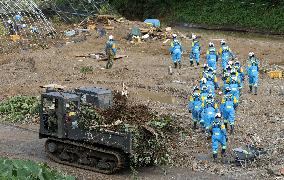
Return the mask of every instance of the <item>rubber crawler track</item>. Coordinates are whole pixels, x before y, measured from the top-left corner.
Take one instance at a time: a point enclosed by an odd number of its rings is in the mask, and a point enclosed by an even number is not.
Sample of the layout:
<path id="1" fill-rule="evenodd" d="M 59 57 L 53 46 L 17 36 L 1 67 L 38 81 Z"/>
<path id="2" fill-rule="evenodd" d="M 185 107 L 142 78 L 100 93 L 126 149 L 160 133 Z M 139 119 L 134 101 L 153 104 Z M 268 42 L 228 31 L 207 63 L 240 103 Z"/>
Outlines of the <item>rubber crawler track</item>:
<path id="1" fill-rule="evenodd" d="M 53 138 L 50 138 L 46 141 L 45 146 L 45 150 L 49 158 L 54 161 L 61 164 L 77 167 L 79 168 L 97 172 L 107 174 L 112 174 L 124 168 L 125 164 L 125 159 L 126 159 L 125 155 L 120 152 L 113 150 L 108 148 L 96 147 L 89 145 L 72 141 L 66 140 L 61 140 Z M 115 167 L 105 170 L 107 169 L 101 169 L 94 167 L 89 166 L 87 165 L 83 165 L 78 163 L 74 163 L 60 160 L 60 159 L 52 154 L 48 149 L 48 145 L 50 142 L 54 142 L 54 143 L 63 145 L 64 146 L 73 146 L 73 148 L 84 148 L 85 150 L 89 150 L 113 156 L 116 158 L 115 161 L 116 162 Z"/>

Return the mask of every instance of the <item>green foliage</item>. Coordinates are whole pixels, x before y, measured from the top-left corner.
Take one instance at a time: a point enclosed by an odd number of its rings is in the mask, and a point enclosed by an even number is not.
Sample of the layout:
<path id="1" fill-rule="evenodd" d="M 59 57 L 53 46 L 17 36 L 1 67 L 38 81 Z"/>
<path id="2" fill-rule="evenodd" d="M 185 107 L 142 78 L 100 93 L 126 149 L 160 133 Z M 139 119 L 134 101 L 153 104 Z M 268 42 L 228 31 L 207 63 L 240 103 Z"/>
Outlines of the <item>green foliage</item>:
<path id="1" fill-rule="evenodd" d="M 208 25 L 212 25 L 232 27 L 238 27 L 250 29 L 267 30 L 272 30 L 276 32 L 284 32 L 284 5 L 282 5 L 275 7 L 268 6 L 268 4 L 259 3 L 251 4 L 247 2 L 243 3 L 236 1 L 233 3 L 229 1 L 225 1 L 214 3 L 207 1 L 202 2 L 204 3 L 198 3 L 194 1 L 189 1 L 181 5 L 182 4 L 177 5 L 174 9 L 175 14 L 174 14 L 172 19 L 175 19 L 181 22 L 187 22 Z"/>
<path id="2" fill-rule="evenodd" d="M 84 74 L 92 73 L 93 71 L 93 67 L 91 66 L 85 66 L 80 68 L 80 72 Z"/>
<path id="3" fill-rule="evenodd" d="M 169 116 L 164 116 L 166 117 L 154 119 L 148 122 L 148 125 L 154 128 L 159 129 L 165 129 L 169 128 L 170 123 L 172 122 L 172 118 Z"/>
<path id="4" fill-rule="evenodd" d="M 53 23 L 57 25 L 63 24 L 62 23 L 62 21 L 60 16 L 59 15 L 55 15 L 51 17 Z"/>
<path id="5" fill-rule="evenodd" d="M 205 0 L 201 1 L 195 0 L 187 1 L 189 0 L 148 0 L 144 1 L 138 0 L 111 0 L 110 3 L 117 8 L 120 13 L 128 18 L 144 20 L 146 18 L 159 18 L 171 22 L 179 22 L 200 24 L 210 26 L 217 26 L 234 27 L 250 29 L 263 30 L 284 33 L 284 1 L 276 0 L 264 1 L 266 0 L 256 0 L 252 2 L 247 0 L 242 1 L 232 0 L 225 0 L 219 1 Z"/>
<path id="6" fill-rule="evenodd" d="M 109 3 L 104 3 L 106 4 L 102 4 L 99 9 L 99 14 L 117 14 L 117 12 L 115 12 L 112 8 Z"/>
<path id="7" fill-rule="evenodd" d="M 6 28 L 5 27 L 3 23 L 0 23 L 0 36 L 3 36 L 7 34 L 8 33 Z"/>
<path id="8" fill-rule="evenodd" d="M 34 97 L 24 96 L 13 96 L 15 97 L 11 97 L 4 101 L 0 102 L 0 112 L 2 120 L 8 121 L 11 122 L 18 122 L 23 121 L 29 118 L 37 116 L 39 113 L 39 107 L 40 103 L 38 99 L 39 98 Z"/>
<path id="9" fill-rule="evenodd" d="M 23 160 L 15 160 L 3 158 L 0 158 L 0 179 L 9 180 L 75 180 L 75 177 L 69 176 L 64 175 L 56 171 L 51 169 L 45 164 L 38 164 L 31 161 Z"/>

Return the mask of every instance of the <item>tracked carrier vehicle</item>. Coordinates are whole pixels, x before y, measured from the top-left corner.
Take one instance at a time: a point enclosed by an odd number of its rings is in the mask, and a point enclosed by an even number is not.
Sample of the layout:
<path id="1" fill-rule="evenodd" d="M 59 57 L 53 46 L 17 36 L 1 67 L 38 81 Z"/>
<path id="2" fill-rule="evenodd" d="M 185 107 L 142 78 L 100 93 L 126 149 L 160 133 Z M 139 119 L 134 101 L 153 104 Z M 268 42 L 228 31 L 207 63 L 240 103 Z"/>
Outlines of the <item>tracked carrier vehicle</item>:
<path id="1" fill-rule="evenodd" d="M 40 128 L 39 138 L 47 138 L 45 145 L 45 149 L 47 154 L 50 159 L 56 162 L 81 168 L 107 174 L 113 173 L 125 167 L 132 151 L 131 146 L 131 134 L 116 132 L 105 130 L 87 130 L 79 126 L 80 118 L 80 106 L 83 104 L 91 104 L 100 108 L 106 108 L 112 105 L 112 93 L 109 89 L 95 88 L 80 88 L 70 92 L 61 92 L 49 90 L 41 94 Z"/>

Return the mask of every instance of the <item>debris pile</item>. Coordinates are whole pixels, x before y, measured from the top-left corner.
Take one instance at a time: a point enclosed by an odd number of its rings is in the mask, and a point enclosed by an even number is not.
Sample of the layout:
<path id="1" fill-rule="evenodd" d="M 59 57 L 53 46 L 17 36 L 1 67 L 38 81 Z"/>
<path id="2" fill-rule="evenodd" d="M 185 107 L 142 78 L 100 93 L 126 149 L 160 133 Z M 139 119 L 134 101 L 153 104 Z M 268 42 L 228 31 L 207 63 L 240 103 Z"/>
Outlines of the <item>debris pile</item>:
<path id="1" fill-rule="evenodd" d="M 41 47 L 45 48 L 48 44 L 47 43 L 50 39 L 54 37 L 56 31 L 53 27 L 52 23 L 48 20 L 33 0 L 27 0 L 18 2 L 10 1 L 1 1 L 0 14 L 0 47 L 2 53 L 7 53 L 14 52 L 15 48 L 28 49 L 32 48 Z"/>
<path id="2" fill-rule="evenodd" d="M 132 147 L 134 151 L 131 161 L 131 166 L 141 166 L 153 164 L 165 164 L 169 162 L 169 157 L 167 137 L 171 131 L 175 128 L 172 122 L 172 118 L 169 116 L 159 116 L 155 113 L 150 110 L 147 106 L 143 105 L 138 105 L 128 101 L 126 97 L 118 93 L 114 95 L 114 105 L 107 109 L 98 109 L 91 106 L 85 105 L 81 106 L 81 113 L 80 122 L 79 126 L 86 129 L 107 130 L 118 132 L 127 133 L 131 133 L 133 137 L 133 143 Z"/>

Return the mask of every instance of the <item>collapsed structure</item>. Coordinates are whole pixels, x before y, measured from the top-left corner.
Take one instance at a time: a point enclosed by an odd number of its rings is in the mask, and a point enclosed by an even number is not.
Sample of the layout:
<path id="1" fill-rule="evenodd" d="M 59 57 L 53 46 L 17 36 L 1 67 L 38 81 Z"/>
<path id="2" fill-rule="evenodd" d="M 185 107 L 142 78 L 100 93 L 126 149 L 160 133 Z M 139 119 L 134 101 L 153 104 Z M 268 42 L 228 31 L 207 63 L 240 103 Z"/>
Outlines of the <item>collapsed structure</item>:
<path id="1" fill-rule="evenodd" d="M 55 34 L 55 30 L 51 22 L 47 19 L 38 6 L 33 0 L 2 0 L 0 3 L 0 17 L 1 21 L 0 26 L 0 47 L 1 51 L 5 53 L 10 51 L 14 49 L 15 47 L 22 46 L 23 49 L 29 48 L 31 46 L 36 46 L 40 45 L 41 47 L 44 43 L 44 40 L 48 37 L 50 37 Z"/>

